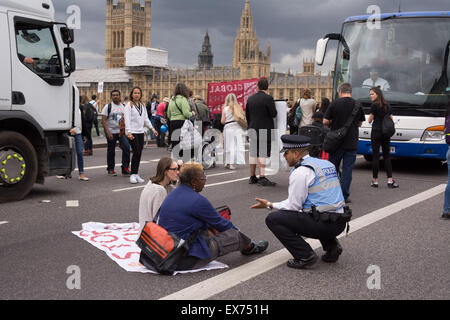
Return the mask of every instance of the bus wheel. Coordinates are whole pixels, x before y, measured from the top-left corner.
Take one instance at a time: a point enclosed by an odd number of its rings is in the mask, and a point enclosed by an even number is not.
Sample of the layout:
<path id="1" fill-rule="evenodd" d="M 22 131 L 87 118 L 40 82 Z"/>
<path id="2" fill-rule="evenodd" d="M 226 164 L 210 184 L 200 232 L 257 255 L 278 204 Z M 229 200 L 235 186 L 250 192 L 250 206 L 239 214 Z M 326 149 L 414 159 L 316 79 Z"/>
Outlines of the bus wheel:
<path id="1" fill-rule="evenodd" d="M 371 155 L 364 155 L 364 159 L 367 161 L 371 162 L 373 158 L 373 156 Z"/>
<path id="2" fill-rule="evenodd" d="M 38 162 L 36 152 L 31 143 L 20 133 L 9 131 L 4 131 L 0 133 L 0 203 L 22 200 L 31 190 L 36 180 L 38 169 Z"/>

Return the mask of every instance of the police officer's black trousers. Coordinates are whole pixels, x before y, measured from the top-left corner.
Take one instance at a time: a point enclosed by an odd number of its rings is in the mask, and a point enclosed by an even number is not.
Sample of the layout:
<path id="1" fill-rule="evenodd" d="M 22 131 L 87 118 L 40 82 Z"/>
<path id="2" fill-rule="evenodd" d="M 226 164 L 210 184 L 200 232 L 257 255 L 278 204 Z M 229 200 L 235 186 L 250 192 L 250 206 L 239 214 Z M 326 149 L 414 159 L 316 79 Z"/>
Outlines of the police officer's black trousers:
<path id="1" fill-rule="evenodd" d="M 336 237 L 344 231 L 346 223 L 334 223 L 330 222 L 316 221 L 310 214 L 296 211 L 276 211 L 269 214 L 266 218 L 266 224 L 273 233 L 292 255 L 296 259 L 300 259 L 310 257 L 313 252 L 311 247 L 301 236 L 320 240 L 322 246 L 325 251 L 332 249 L 338 244 Z"/>

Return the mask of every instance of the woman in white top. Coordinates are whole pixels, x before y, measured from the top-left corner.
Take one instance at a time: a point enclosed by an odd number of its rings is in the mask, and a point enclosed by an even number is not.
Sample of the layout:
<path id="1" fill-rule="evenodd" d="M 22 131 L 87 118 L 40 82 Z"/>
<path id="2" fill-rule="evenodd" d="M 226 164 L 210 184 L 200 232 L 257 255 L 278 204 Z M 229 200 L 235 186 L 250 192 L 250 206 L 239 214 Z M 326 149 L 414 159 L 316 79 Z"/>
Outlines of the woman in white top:
<path id="1" fill-rule="evenodd" d="M 162 203 L 168 194 L 172 189 L 171 183 L 177 182 L 179 173 L 180 166 L 172 159 L 167 157 L 163 157 L 158 162 L 156 175 L 150 179 L 150 181 L 145 187 L 141 194 L 139 204 L 139 222 L 141 231 L 147 221 L 153 221 L 154 217 L 158 211 Z"/>
<path id="2" fill-rule="evenodd" d="M 125 133 L 130 141 L 130 146 L 131 144 L 133 154 L 131 162 L 131 171 L 130 182 L 133 184 L 145 182 L 138 174 L 139 166 L 144 145 L 144 139 L 145 125 L 152 130 L 155 136 L 158 136 L 157 132 L 153 127 L 148 117 L 146 107 L 141 103 L 142 91 L 138 86 L 132 89 L 130 96 L 130 100 L 124 109 L 125 127 Z"/>
<path id="3" fill-rule="evenodd" d="M 239 115 L 245 119 L 245 115 L 241 105 L 238 102 L 235 94 L 232 93 L 227 95 L 222 111 L 221 123 L 225 125 L 224 128 L 224 159 L 225 167 L 235 171 L 236 168 L 234 164 L 245 164 L 243 136 L 244 132 L 243 128 L 236 121 L 234 116 Z"/>
<path id="4" fill-rule="evenodd" d="M 312 124 L 312 116 L 316 110 L 316 102 L 315 100 L 311 98 L 311 91 L 308 89 L 306 89 L 303 94 L 303 98 L 300 101 L 300 106 L 302 114 L 302 117 L 300 122 L 299 127 Z"/>

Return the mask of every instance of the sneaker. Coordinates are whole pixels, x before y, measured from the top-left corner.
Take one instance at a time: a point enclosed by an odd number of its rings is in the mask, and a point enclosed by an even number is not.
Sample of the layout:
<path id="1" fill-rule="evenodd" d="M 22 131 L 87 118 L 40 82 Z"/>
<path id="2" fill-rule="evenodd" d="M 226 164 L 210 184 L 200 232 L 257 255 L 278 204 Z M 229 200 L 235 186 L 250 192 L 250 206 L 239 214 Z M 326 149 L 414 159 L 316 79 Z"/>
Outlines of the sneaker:
<path id="1" fill-rule="evenodd" d="M 443 219 L 450 220 L 450 213 L 443 213 L 441 217 Z"/>
<path id="2" fill-rule="evenodd" d="M 136 175 L 136 179 L 138 183 L 143 183 L 146 181 L 139 176 L 140 175 Z"/>
<path id="3" fill-rule="evenodd" d="M 113 168 L 112 170 L 108 170 L 108 175 L 113 176 L 117 176 L 117 175 L 114 170 Z"/>
<path id="4" fill-rule="evenodd" d="M 122 169 L 122 175 L 130 176 L 131 174 L 131 172 L 129 168 L 127 167 L 123 168 Z"/>
<path id="5" fill-rule="evenodd" d="M 340 244 L 338 242 L 337 245 L 331 249 L 326 251 L 326 252 L 321 258 L 324 262 L 331 263 L 335 263 L 339 258 L 343 250 Z"/>
<path id="6" fill-rule="evenodd" d="M 257 184 L 263 186 L 275 186 L 276 184 L 276 183 L 269 180 L 264 176 L 258 179 Z"/>
<path id="7" fill-rule="evenodd" d="M 316 263 L 318 259 L 318 256 L 313 252 L 310 256 L 306 258 L 296 259 L 291 259 L 287 262 L 287 266 L 291 268 L 300 269 L 304 269 L 310 267 Z"/>
<path id="8" fill-rule="evenodd" d="M 133 184 L 137 184 L 138 182 L 136 176 L 138 175 L 132 174 L 130 177 L 130 183 Z"/>
<path id="9" fill-rule="evenodd" d="M 371 185 L 371 187 L 376 188 L 378 188 L 378 182 L 373 182 L 372 180 Z"/>
<path id="10" fill-rule="evenodd" d="M 257 184 L 258 182 L 258 178 L 255 176 L 251 176 L 249 180 L 249 184 Z"/>
<path id="11" fill-rule="evenodd" d="M 245 251 L 241 251 L 241 252 L 243 255 L 247 255 L 258 254 L 263 252 L 267 249 L 269 244 L 268 241 L 263 240 L 256 243 L 252 242 L 251 247 L 251 249 Z"/>
<path id="12" fill-rule="evenodd" d="M 400 186 L 394 181 L 394 179 L 392 183 L 387 183 L 388 188 L 397 188 Z"/>
<path id="13" fill-rule="evenodd" d="M 232 170 L 236 170 L 236 166 L 232 165 L 229 165 L 228 169 Z"/>

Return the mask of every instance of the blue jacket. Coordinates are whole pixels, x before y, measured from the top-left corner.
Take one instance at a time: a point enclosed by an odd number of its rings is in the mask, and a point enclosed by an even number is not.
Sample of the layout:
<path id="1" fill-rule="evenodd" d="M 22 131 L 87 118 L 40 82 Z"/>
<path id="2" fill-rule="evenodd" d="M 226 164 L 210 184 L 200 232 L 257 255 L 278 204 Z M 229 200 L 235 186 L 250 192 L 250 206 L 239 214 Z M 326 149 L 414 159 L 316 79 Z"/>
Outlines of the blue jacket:
<path id="1" fill-rule="evenodd" d="M 190 187 L 181 184 L 167 196 L 161 206 L 159 220 L 159 225 L 171 232 L 186 240 L 192 233 L 200 229 L 205 230 L 210 226 L 220 232 L 233 228 L 237 229 L 231 222 L 221 217 L 209 201 L 203 196 L 196 192 Z M 210 258 L 210 252 L 207 244 L 201 235 L 198 235 L 190 249 L 188 255 L 197 257 L 201 259 L 206 259 Z"/>

